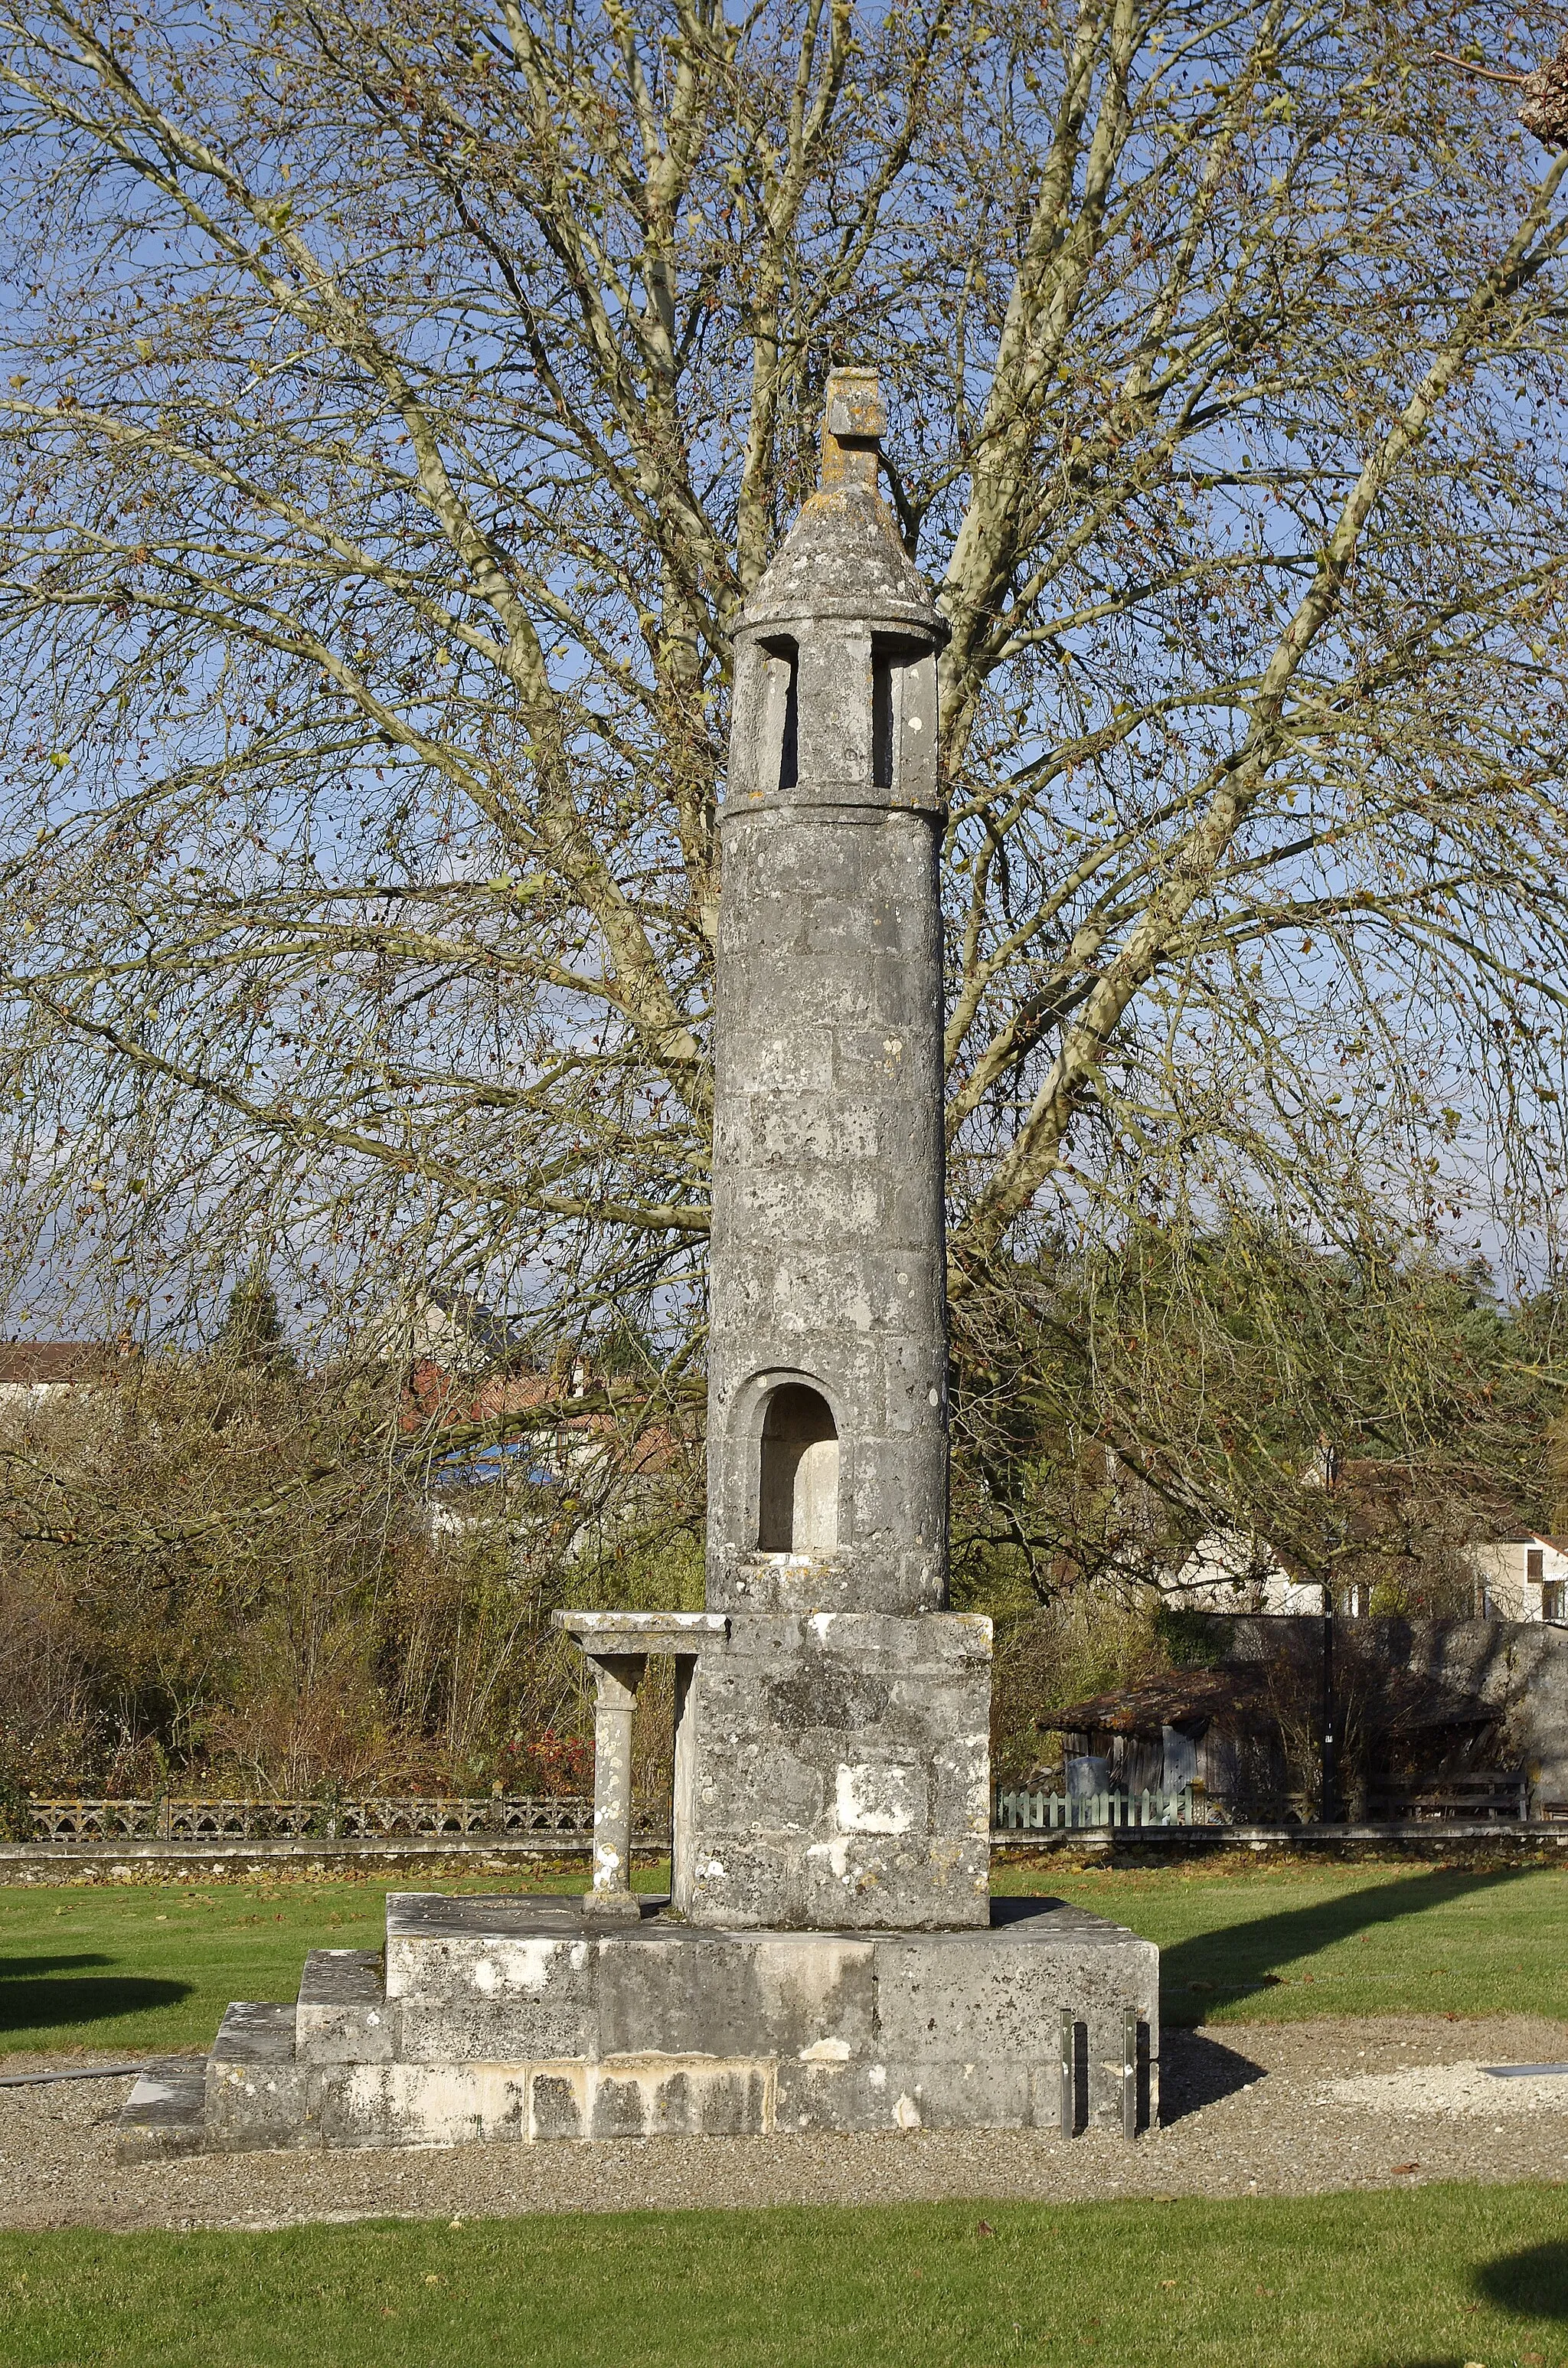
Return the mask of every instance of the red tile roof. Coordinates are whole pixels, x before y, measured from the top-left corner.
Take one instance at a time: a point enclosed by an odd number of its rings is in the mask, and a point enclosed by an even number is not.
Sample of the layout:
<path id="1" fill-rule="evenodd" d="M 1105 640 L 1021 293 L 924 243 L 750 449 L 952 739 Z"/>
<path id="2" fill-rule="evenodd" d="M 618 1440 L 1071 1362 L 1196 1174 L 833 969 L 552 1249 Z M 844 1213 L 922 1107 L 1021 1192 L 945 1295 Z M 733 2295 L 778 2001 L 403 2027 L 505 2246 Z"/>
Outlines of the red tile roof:
<path id="1" fill-rule="evenodd" d="M 630 1469 L 646 1475 L 669 1469 L 678 1461 L 679 1450 L 675 1434 L 666 1423 L 654 1421 L 630 1441 L 622 1438 L 614 1415 L 601 1406 L 580 1414 L 571 1411 L 575 1392 L 565 1394 L 565 1379 L 560 1372 L 495 1371 L 477 1381 L 449 1372 L 430 1358 L 416 1359 L 406 1380 L 398 1426 L 404 1434 L 492 1424 L 504 1432 L 508 1419 L 541 1408 L 549 1409 L 548 1418 L 534 1427 L 541 1437 L 548 1432 L 616 1444 L 630 1456 Z M 603 1385 L 585 1370 L 579 1376 L 590 1394 Z"/>
<path id="2" fill-rule="evenodd" d="M 102 1344 L 77 1342 L 12 1342 L 0 1343 L 0 1386 L 31 1386 L 69 1384 L 98 1378 L 117 1363 L 116 1351 Z"/>

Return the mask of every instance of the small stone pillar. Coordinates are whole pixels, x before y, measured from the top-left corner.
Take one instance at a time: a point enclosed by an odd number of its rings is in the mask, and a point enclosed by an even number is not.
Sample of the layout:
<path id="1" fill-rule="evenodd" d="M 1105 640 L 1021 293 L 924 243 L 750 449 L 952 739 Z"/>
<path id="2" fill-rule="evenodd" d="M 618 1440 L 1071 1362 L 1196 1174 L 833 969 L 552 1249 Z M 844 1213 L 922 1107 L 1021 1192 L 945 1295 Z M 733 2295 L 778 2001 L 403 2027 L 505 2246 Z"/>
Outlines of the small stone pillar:
<path id="1" fill-rule="evenodd" d="M 731 1624 L 724 1614 L 575 1611 L 552 1612 L 552 1626 L 573 1636 L 596 1676 L 595 1802 L 591 1889 L 584 1896 L 585 1914 L 635 1918 L 642 1910 L 631 1888 L 632 1828 L 632 1716 L 648 1659 L 654 1655 L 674 1657 L 677 1673 L 676 1799 L 671 1857 L 676 1865 L 690 1858 L 689 1806 L 683 1821 L 681 1770 L 687 1770 L 689 1791 L 690 1736 L 679 1734 L 697 1658 L 705 1647 L 722 1646 L 728 1639 Z"/>
<path id="2" fill-rule="evenodd" d="M 592 1858 L 592 1885 L 584 1905 L 594 1915 L 635 1918 L 641 1913 L 631 1888 L 632 1783 L 632 1724 L 638 1691 L 646 1667 L 646 1656 L 625 1653 L 590 1656 L 596 1681 L 594 1830 Z"/>

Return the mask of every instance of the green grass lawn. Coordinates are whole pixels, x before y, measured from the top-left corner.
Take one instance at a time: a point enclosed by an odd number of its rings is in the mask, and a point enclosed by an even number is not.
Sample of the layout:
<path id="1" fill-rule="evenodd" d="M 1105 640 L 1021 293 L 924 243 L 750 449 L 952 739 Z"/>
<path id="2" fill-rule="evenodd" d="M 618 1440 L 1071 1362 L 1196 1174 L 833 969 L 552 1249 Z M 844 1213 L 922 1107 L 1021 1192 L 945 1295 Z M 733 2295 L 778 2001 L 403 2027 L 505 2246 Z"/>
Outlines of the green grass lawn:
<path id="1" fill-rule="evenodd" d="M 998 1890 L 1054 1892 L 1126 1923 L 1160 1944 L 1166 2021 L 1294 2020 L 1327 2014 L 1448 2012 L 1467 2016 L 1514 2010 L 1568 2017 L 1568 1873 L 1554 1870 L 1471 1873 L 1389 1867 L 1207 1864 L 1067 1873 L 1002 1868 Z M 309 1946 L 379 1946 L 384 1929 L 384 1883 L 304 1883 L 278 1880 L 241 1886 L 0 1888 L 0 2050 L 82 2046 L 141 2053 L 206 2046 L 231 1998 L 291 1998 Z M 531 1887 L 576 1890 L 582 1871 L 571 1868 Z M 499 1879 L 480 1877 L 441 1889 L 496 1889 Z M 639 1880 L 655 1888 L 661 1873 L 650 1868 Z"/>
<path id="2" fill-rule="evenodd" d="M 527 2363 L 528 2368 L 809 2364 L 809 2368 L 982 2368 L 1014 2360 L 1128 2362 L 1128 2368 L 1568 2368 L 1568 2189 L 1454 2187 L 1311 2199 L 681 2214 L 306 2227 L 263 2235 L 0 2235 L 0 2359 L 12 2368 L 186 2368 Z M 1568 2012 L 1568 1875 L 1212 1862 L 1145 1871 L 1000 1871 L 997 1888 L 1057 1892 L 1128 1923 L 1162 1944 L 1167 2019 L 1185 2021 L 1369 2012 Z M 381 1936 L 385 1884 L 260 1882 L 243 1886 L 0 1890 L 0 2048 L 94 2046 L 139 2054 L 206 2044 L 229 1998 L 291 1996 L 309 1945 L 374 1945 Z M 566 1869 L 548 1887 L 576 1889 L 581 1872 Z"/>
<path id="3" fill-rule="evenodd" d="M 1211 1861 L 1146 1870 L 1113 1869 L 1061 1876 L 999 1868 L 997 1890 L 1053 1890 L 1153 1940 L 1162 1950 L 1162 2013 L 1167 2024 L 1301 2020 L 1330 2015 L 1449 2013 L 1468 2017 L 1512 2011 L 1568 2018 L 1568 1870 L 1467 1872 L 1388 1866 L 1254 1863 Z"/>
<path id="4" fill-rule="evenodd" d="M 209 2045 L 226 2004 L 233 1998 L 288 1999 L 296 1994 L 306 1952 L 312 1947 L 381 1947 L 386 1891 L 421 1887 L 404 1877 L 393 1884 L 262 1881 L 244 1885 L 0 1888 L 0 2053 L 41 2048 L 125 2049 L 130 2055 Z M 534 1889 L 581 1890 L 582 1872 L 574 1870 L 530 1884 Z M 443 1890 L 492 1891 L 502 1886 L 493 1876 L 441 1884 Z"/>
<path id="5" fill-rule="evenodd" d="M 1312 2200 L 633 2214 L 494 2222 L 308 2226 L 271 2234 L 107 2237 L 74 2232 L 0 2238 L 0 2356 L 13 2368 L 985 2368 L 1010 2362 L 1100 2362 L 1143 2368 L 1558 2368 L 1568 2356 L 1568 2224 L 1561 2188 L 1451 2186 L 1400 2194 L 1344 2194 Z"/>

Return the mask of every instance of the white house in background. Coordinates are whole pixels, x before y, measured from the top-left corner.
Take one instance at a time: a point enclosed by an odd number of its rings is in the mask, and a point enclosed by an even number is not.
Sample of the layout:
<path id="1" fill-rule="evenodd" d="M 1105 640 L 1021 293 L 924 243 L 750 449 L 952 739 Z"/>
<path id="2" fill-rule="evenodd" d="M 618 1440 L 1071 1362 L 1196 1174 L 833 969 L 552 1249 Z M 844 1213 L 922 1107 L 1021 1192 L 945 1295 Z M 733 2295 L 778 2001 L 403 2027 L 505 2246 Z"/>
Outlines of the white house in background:
<path id="1" fill-rule="evenodd" d="M 1208 1611 L 1305 1615 L 1322 1612 L 1322 1588 L 1295 1580 L 1276 1562 L 1266 1542 L 1233 1531 L 1217 1531 L 1197 1542 L 1184 1563 L 1163 1582 L 1166 1600 L 1181 1607 Z M 1568 1624 L 1568 1538 L 1523 1530 L 1466 1549 L 1475 1578 L 1475 1618 Z M 1369 1611 L 1368 1588 L 1359 1584 L 1346 1589 L 1339 1609 L 1354 1616 Z"/>
<path id="2" fill-rule="evenodd" d="M 1178 1568 L 1163 1582 L 1165 1600 L 1183 1608 L 1208 1611 L 1298 1615 L 1322 1612 L 1322 1590 L 1319 1585 L 1296 1581 L 1278 1564 L 1267 1542 L 1234 1531 L 1216 1531 L 1198 1541 Z"/>
<path id="3" fill-rule="evenodd" d="M 368 1337 L 379 1355 L 402 1363 L 429 1363 L 452 1375 L 478 1375 L 492 1369 L 525 1345 L 527 1336 L 472 1293 L 443 1288 L 413 1291 L 371 1329 Z"/>
<path id="4" fill-rule="evenodd" d="M 1467 1553 L 1476 1581 L 1475 1614 L 1478 1618 L 1559 1623 L 1568 1622 L 1568 1540 L 1522 1530 L 1505 1537 L 1471 1546 Z"/>
<path id="5" fill-rule="evenodd" d="M 117 1364 L 116 1350 L 103 1344 L 74 1342 L 12 1342 L 0 1343 L 0 1406 L 28 1413 L 102 1383 Z"/>

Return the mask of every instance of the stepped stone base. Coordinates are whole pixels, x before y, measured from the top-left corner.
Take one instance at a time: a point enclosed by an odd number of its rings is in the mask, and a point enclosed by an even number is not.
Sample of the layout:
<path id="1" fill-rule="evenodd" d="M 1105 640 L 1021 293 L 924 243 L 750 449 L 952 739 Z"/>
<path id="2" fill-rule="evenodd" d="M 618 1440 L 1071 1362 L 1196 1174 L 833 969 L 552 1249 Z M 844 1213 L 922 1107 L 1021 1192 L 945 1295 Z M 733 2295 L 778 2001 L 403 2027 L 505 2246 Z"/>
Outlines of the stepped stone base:
<path id="1" fill-rule="evenodd" d="M 388 2146 L 801 2131 L 1060 2128 L 1062 2113 L 1062 2014 L 1074 2022 L 1074 2098 L 1079 2124 L 1124 2128 L 1123 2030 L 1131 2009 L 1145 2047 L 1139 2120 L 1158 2119 L 1158 1952 L 1123 1929 L 1058 1902 L 996 1901 L 989 1930 L 937 1932 L 722 1932 L 695 1928 L 650 1900 L 636 1924 L 593 1922 L 574 1901 L 395 1895 L 389 1898 L 387 1952 L 312 1952 L 296 2005 L 232 2005 L 205 2066 L 142 2077 L 120 2117 L 119 2153 L 127 2160 L 195 2150 Z"/>

